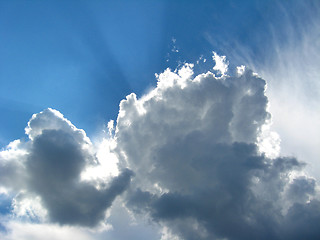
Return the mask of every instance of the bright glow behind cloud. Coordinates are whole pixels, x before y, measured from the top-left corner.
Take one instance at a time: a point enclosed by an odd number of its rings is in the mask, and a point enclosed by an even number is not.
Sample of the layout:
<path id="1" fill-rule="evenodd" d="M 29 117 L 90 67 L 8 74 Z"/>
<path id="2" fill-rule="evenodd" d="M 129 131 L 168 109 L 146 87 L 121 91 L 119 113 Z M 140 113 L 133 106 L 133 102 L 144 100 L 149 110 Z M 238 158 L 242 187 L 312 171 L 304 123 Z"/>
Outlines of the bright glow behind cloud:
<path id="1" fill-rule="evenodd" d="M 44 240 L 42 239 L 51 240 L 72 239 L 74 238 L 78 240 L 93 240 L 96 238 L 90 235 L 90 233 L 83 230 L 72 227 L 62 227 L 58 225 L 42 224 L 36 224 L 21 222 L 10 222 L 7 226 L 8 230 L 8 234 L 0 233 L 1 239 L 6 240 L 17 240 L 22 239 L 29 240 Z"/>
<path id="2" fill-rule="evenodd" d="M 265 18 L 269 20 L 267 25 L 262 27 L 254 33 L 252 37 L 253 42 L 259 42 L 257 49 L 252 49 L 252 46 L 238 43 L 236 43 L 236 50 L 228 49 L 228 53 L 233 55 L 233 59 L 240 63 L 244 63 L 256 72 L 266 80 L 268 85 L 266 93 L 269 99 L 269 110 L 273 117 L 273 123 L 271 130 L 276 131 L 281 137 L 281 154 L 295 156 L 308 163 L 307 169 L 309 173 L 316 177 L 320 176 L 320 166 L 319 162 L 320 150 L 320 78 L 320 24 L 320 1 L 276 1 L 272 11 L 275 16 L 281 16 L 277 19 L 270 19 L 264 14 L 271 14 L 267 11 L 261 13 Z M 251 54 L 256 50 L 260 50 L 264 55 Z M 262 44 L 260 41 L 261 36 L 266 36 Z"/>

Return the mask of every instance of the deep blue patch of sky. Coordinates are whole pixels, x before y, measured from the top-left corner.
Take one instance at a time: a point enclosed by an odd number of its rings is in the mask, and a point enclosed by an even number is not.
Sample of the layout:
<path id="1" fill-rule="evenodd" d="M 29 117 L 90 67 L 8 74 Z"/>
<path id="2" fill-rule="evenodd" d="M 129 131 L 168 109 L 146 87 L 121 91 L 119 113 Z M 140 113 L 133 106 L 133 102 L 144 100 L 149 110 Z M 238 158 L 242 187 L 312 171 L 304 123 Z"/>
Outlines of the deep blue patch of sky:
<path id="1" fill-rule="evenodd" d="M 233 64 L 242 64 L 236 57 L 239 45 L 246 49 L 247 56 L 243 56 L 243 64 L 247 57 L 263 63 L 272 49 L 270 41 L 274 32 L 284 45 L 288 36 L 282 34 L 289 18 L 293 25 L 296 18 L 304 19 L 309 17 L 312 6 L 317 1 L 266 1 L 254 0 L 240 1 L 234 0 L 216 1 L 0 1 L 0 147 L 4 146 L 13 140 L 21 137 L 27 122 L 31 115 L 49 107 L 59 110 L 78 127 L 84 129 L 91 136 L 105 123 L 110 119 L 116 119 L 119 103 L 127 94 L 134 92 L 140 95 L 157 83 L 154 74 L 163 71 L 166 67 L 175 68 L 180 61 L 195 62 L 202 54 L 208 59 L 212 50 L 227 56 Z M 290 15 L 284 17 L 284 11 Z"/>

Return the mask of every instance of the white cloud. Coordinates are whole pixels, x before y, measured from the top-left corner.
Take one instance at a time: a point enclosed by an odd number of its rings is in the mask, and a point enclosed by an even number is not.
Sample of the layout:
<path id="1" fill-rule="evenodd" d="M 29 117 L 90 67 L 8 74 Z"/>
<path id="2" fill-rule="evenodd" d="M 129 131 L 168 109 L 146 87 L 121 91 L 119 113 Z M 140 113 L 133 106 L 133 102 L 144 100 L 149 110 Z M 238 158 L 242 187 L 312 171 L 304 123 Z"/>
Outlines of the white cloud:
<path id="1" fill-rule="evenodd" d="M 13 215 L 2 221 L 8 232 L 0 235 L 4 240 L 29 239 L 48 239 L 42 232 L 50 233 L 51 239 L 66 239 L 72 237 L 79 239 L 164 239 L 286 239 L 317 238 L 320 233 L 315 223 L 320 219 L 320 205 L 316 181 L 301 170 L 305 165 L 296 159 L 279 155 L 280 138 L 271 128 L 271 116 L 268 110 L 268 100 L 265 94 L 266 82 L 256 74 L 242 66 L 238 68 L 237 76 L 227 76 L 228 64 L 226 58 L 213 53 L 216 65 L 213 69 L 221 74 L 217 77 L 212 71 L 194 76 L 193 64 L 186 64 L 174 71 L 168 69 L 157 76 L 158 86 L 139 99 L 133 92 L 121 101 L 116 126 L 110 121 L 103 136 L 92 143 L 83 130 L 78 129 L 59 112 L 50 108 L 33 115 L 26 130 L 29 140 L 24 141 L 16 140 L 0 153 L 0 184 L 6 194 L 13 197 Z"/>
<path id="2" fill-rule="evenodd" d="M 245 70 L 235 78 L 224 74 L 228 67 L 225 58 L 215 56 L 217 66 L 215 70 L 222 69 L 220 78 L 209 72 L 193 77 L 192 65 L 183 66 L 190 74 L 179 74 L 179 70 L 172 71 L 168 69 L 158 77 L 158 86 L 139 99 L 133 93 L 121 102 L 115 137 L 117 144 L 116 150 L 121 164 L 133 170 L 135 174 L 127 195 L 127 207 L 137 214 L 144 214 L 164 226 L 163 237 L 169 236 L 184 239 L 211 239 L 215 238 L 238 239 L 285 239 L 289 236 L 307 231 L 309 227 L 301 225 L 299 230 L 289 228 L 298 223 L 294 216 L 305 215 L 305 221 L 314 221 L 320 217 L 319 202 L 315 196 L 316 186 L 314 180 L 306 176 L 301 178 L 288 178 L 291 172 L 300 171 L 304 165 L 294 158 L 279 157 L 279 136 L 270 130 L 271 117 L 267 110 L 268 102 L 265 92 L 266 86 L 265 81 L 249 70 Z M 317 237 L 320 233 L 313 226 L 309 229 Z M 301 198 L 289 197 L 299 193 Z M 258 151 L 268 153 L 262 156 Z M 310 215 L 311 208 L 315 214 Z"/>
<path id="3" fill-rule="evenodd" d="M 71 239 L 84 240 L 91 240 L 96 239 L 87 232 L 78 228 L 70 227 L 62 227 L 58 225 L 29 223 L 23 222 L 11 221 L 6 225 L 7 229 L 7 233 L 0 233 L 1 239 L 6 240 L 44 240 L 42 239 L 51 240 Z"/>
<path id="4" fill-rule="evenodd" d="M 243 65 L 237 67 L 237 72 L 238 76 L 241 76 L 245 71 L 245 66 Z"/>
<path id="5" fill-rule="evenodd" d="M 95 141 L 94 145 L 96 149 L 95 153 L 97 164 L 85 167 L 85 170 L 81 174 L 81 179 L 88 181 L 96 181 L 97 183 L 101 182 L 108 182 L 111 178 L 119 175 L 118 162 L 117 156 L 113 153 L 113 149 L 115 146 L 115 142 L 112 138 L 104 137 L 96 141 Z"/>
<path id="6" fill-rule="evenodd" d="M 213 56 L 212 57 L 215 62 L 215 67 L 214 65 L 213 70 L 218 71 L 218 73 L 222 75 L 222 76 L 226 74 L 228 70 L 228 63 L 226 59 L 226 56 L 220 56 L 215 52 L 213 52 Z"/>

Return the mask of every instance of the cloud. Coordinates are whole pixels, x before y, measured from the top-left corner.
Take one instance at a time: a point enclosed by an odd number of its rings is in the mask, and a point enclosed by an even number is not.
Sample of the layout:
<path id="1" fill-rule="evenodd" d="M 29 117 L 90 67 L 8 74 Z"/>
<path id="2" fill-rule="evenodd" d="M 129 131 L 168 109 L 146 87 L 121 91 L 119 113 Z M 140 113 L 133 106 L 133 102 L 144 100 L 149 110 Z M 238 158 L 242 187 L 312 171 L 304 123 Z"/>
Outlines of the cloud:
<path id="1" fill-rule="evenodd" d="M 117 145 L 116 150 L 121 166 L 129 168 L 136 174 L 126 194 L 127 207 L 137 214 L 144 215 L 163 226 L 166 233 L 162 238 L 193 239 L 299 239 L 303 236 L 307 236 L 311 239 L 319 238 L 320 232 L 314 224 L 303 224 L 317 220 L 320 216 L 319 202 L 316 196 L 316 180 L 302 174 L 301 169 L 306 165 L 291 157 L 281 157 L 267 158 L 268 154 L 261 153 L 259 142 L 268 141 L 276 145 L 279 141 L 267 140 L 273 136 L 261 134 L 266 124 L 272 120 L 267 110 L 268 100 L 265 94 L 266 82 L 251 71 L 244 69 L 235 77 L 225 75 L 226 65 L 221 66 L 223 74 L 220 78 L 209 72 L 193 77 L 193 64 L 187 64 L 180 69 L 173 71 L 169 69 L 157 76 L 158 80 L 157 87 L 139 99 L 133 93 L 121 102 L 115 134 Z M 219 65 L 214 68 L 218 72 Z"/>
<path id="2" fill-rule="evenodd" d="M 96 239 L 88 233 L 80 229 L 72 227 L 62 227 L 57 225 L 43 224 L 38 224 L 24 223 L 12 221 L 7 225 L 8 231 L 7 235 L 0 232 L 1 239 L 6 240 L 16 240 L 20 239 L 33 240 L 39 240 L 44 239 L 53 240 L 70 239 L 75 238 L 81 240 L 91 240 Z"/>
<path id="3" fill-rule="evenodd" d="M 213 71 L 214 70 L 218 71 L 221 75 L 224 75 L 228 70 L 228 63 L 226 61 L 226 56 L 220 56 L 215 52 L 213 52 L 213 57 L 212 57 L 215 62 L 215 66 L 213 67 Z"/>
<path id="4" fill-rule="evenodd" d="M 320 32 L 320 1 L 273 1 L 274 6 L 269 9 L 265 3 L 259 4 L 257 10 L 262 18 L 269 21 L 253 21 L 255 31 L 251 31 L 253 27 L 249 24 L 240 31 L 248 31 L 245 35 L 250 35 L 250 41 L 241 37 L 235 37 L 233 31 L 228 37 L 212 36 L 213 46 L 216 39 L 220 37 L 220 46 L 233 64 L 244 64 L 255 71 L 269 83 L 266 93 L 269 99 L 269 110 L 273 117 L 272 130 L 276 131 L 281 137 L 281 153 L 285 155 L 293 155 L 309 164 L 305 170 L 315 177 L 320 175 L 319 155 L 320 133 L 319 123 L 320 119 L 320 81 L 319 63 L 320 59 L 320 42 L 319 38 Z M 226 38 L 230 40 L 225 42 Z"/>
<path id="5" fill-rule="evenodd" d="M 4 199 L 12 199 L 11 218 L 5 210 L 1 223 L 8 232 L 0 234 L 3 239 L 43 239 L 41 231 L 52 232 L 52 239 L 67 238 L 78 235 L 85 239 L 126 239 L 130 236 L 134 239 L 145 237 L 164 240 L 221 239 L 235 240 L 248 239 L 319 239 L 320 233 L 316 223 L 320 220 L 320 202 L 317 182 L 302 171 L 306 164 L 293 157 L 279 156 L 279 136 L 270 130 L 271 114 L 267 111 L 266 82 L 256 74 L 244 67 L 239 68 L 235 76 L 229 76 L 226 58 L 213 53 L 216 64 L 212 69 L 218 76 L 211 71 L 194 76 L 193 64 L 187 64 L 173 71 L 169 69 L 156 76 L 158 80 L 156 87 L 140 98 L 133 93 L 120 102 L 120 108 L 115 128 L 112 120 L 108 125 L 109 139 L 104 138 L 99 146 L 91 142 L 84 131 L 77 128 L 58 111 L 49 109 L 33 115 L 26 129 L 29 139 L 12 141 L 0 154 L 0 189 Z M 146 228 L 147 221 L 151 227 Z"/>
<path id="6" fill-rule="evenodd" d="M 18 141 L 11 143 L 6 151 L 1 152 L 2 156 L 1 161 L 1 185 L 18 194 L 14 199 L 13 207 L 17 215 L 28 215 L 36 220 L 40 215 L 44 219 L 63 225 L 76 225 L 92 227 L 96 225 L 105 218 L 105 211 L 111 206 L 114 199 L 124 191 L 129 185 L 132 174 L 128 169 L 124 169 L 119 175 L 113 178 L 108 182 L 102 182 L 82 181 L 81 175 L 87 166 L 99 165 L 98 161 L 93 150 L 92 144 L 83 130 L 79 130 L 66 119 L 58 111 L 51 109 L 47 109 L 38 114 L 34 114 L 28 124 L 26 132 L 30 139 L 24 142 Z"/>

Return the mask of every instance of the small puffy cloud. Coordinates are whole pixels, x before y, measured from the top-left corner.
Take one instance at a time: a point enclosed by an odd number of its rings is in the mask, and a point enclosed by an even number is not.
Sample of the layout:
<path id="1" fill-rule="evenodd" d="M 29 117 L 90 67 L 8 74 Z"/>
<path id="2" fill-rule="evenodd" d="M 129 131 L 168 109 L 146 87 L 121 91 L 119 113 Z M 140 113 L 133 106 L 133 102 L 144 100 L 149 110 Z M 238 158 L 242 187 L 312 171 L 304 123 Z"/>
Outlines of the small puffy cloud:
<path id="1" fill-rule="evenodd" d="M 235 69 L 237 69 L 237 73 L 240 77 L 245 71 L 245 67 L 246 66 L 242 65 L 240 66 L 239 66 Z"/>
<path id="2" fill-rule="evenodd" d="M 132 173 L 126 169 L 122 170 L 117 176 L 110 178 L 108 182 L 83 181 L 81 177 L 83 172 L 90 166 L 99 166 L 99 162 L 91 142 L 83 130 L 78 129 L 59 112 L 52 109 L 47 109 L 38 114 L 34 114 L 28 124 L 26 131 L 30 140 L 25 142 L 16 141 L 10 144 L 6 150 L 2 151 L 0 161 L 1 167 L 0 184 L 11 191 L 11 194 L 17 194 L 13 201 L 13 211 L 18 217 L 27 216 L 34 220 L 46 220 L 63 225 L 76 225 L 93 227 L 105 218 L 105 211 L 111 206 L 114 199 L 124 191 L 129 185 Z"/>
<path id="3" fill-rule="evenodd" d="M 0 181 L 1 187 L 3 192 L 7 193 L 8 189 L 17 191 L 21 188 L 25 188 L 25 183 L 24 179 L 26 178 L 26 173 L 24 169 L 24 161 L 27 155 L 27 151 L 25 149 L 25 144 L 19 140 L 15 140 L 8 145 L 4 150 L 0 152 Z"/>
<path id="4" fill-rule="evenodd" d="M 228 70 L 228 63 L 226 59 L 226 56 L 220 56 L 215 52 L 213 52 L 213 56 L 212 57 L 215 62 L 215 67 L 214 65 L 213 70 L 217 71 L 218 73 L 222 75 L 222 76 L 226 74 Z"/>
<path id="5" fill-rule="evenodd" d="M 163 239 L 276 239 L 300 239 L 305 235 L 312 239 L 319 238 L 320 232 L 314 224 L 304 224 L 318 220 L 320 216 L 319 202 L 316 196 L 316 181 L 308 177 L 294 177 L 294 172 L 300 172 L 305 165 L 294 158 L 277 156 L 279 140 L 276 135 L 266 129 L 272 118 L 267 110 L 268 100 L 265 94 L 266 82 L 251 71 L 241 67 L 237 77 L 225 75 L 228 67 L 226 60 L 214 53 L 215 66 L 214 70 L 220 71 L 221 76 L 217 77 L 211 72 L 193 77 L 192 65 L 186 64 L 182 69 L 173 71 L 169 69 L 157 76 L 158 82 L 157 87 L 139 99 L 133 93 L 120 103 L 120 109 L 116 127 L 115 137 L 117 144 L 115 151 L 119 157 L 120 164 L 131 169 L 136 174 L 126 194 L 127 207 L 137 214 L 144 215 L 163 226 Z M 303 218 L 303 222 L 297 219 L 298 216 Z"/>

